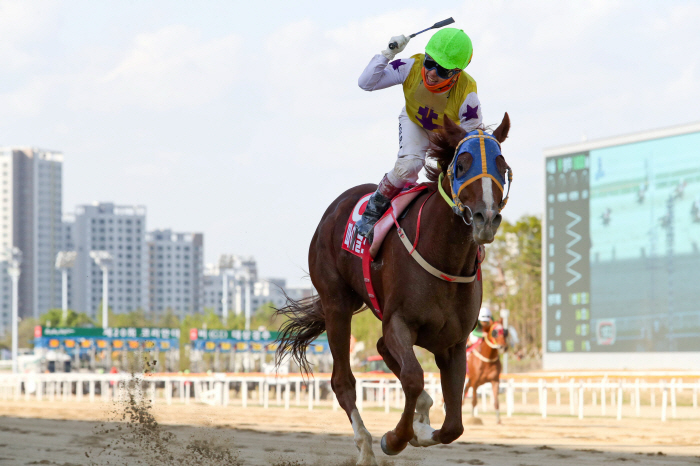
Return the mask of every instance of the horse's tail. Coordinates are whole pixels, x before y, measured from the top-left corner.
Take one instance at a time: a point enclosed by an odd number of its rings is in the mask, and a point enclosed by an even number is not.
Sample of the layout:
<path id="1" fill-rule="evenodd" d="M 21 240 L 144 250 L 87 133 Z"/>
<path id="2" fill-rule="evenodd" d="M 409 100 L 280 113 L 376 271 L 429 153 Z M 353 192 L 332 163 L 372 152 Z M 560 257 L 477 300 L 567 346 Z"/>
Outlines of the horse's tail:
<path id="1" fill-rule="evenodd" d="M 276 351 L 275 362 L 278 368 L 286 355 L 290 354 L 292 359 L 297 362 L 302 372 L 308 375 L 312 371 L 306 356 L 306 350 L 309 344 L 325 331 L 325 317 L 319 296 L 312 296 L 296 300 L 287 297 L 287 305 L 279 309 L 275 309 L 275 316 L 283 316 L 287 318 L 286 322 L 281 325 L 277 339 L 279 345 Z"/>

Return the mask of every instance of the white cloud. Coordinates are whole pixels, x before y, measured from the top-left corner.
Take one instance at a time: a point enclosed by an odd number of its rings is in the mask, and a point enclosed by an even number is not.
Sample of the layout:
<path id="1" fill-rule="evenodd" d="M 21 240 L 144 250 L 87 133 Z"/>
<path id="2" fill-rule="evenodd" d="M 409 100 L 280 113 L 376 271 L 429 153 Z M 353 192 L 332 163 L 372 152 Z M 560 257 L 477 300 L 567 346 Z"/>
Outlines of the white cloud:
<path id="1" fill-rule="evenodd" d="M 241 72 L 237 65 L 240 41 L 236 34 L 208 40 L 204 39 L 200 31 L 186 26 L 175 25 L 163 28 L 155 32 L 138 34 L 134 39 L 131 47 L 120 61 L 107 70 L 90 70 L 79 76 L 73 94 L 77 106 L 103 112 L 115 111 L 125 107 L 133 107 L 159 111 L 205 104 L 229 91 L 232 84 Z"/>

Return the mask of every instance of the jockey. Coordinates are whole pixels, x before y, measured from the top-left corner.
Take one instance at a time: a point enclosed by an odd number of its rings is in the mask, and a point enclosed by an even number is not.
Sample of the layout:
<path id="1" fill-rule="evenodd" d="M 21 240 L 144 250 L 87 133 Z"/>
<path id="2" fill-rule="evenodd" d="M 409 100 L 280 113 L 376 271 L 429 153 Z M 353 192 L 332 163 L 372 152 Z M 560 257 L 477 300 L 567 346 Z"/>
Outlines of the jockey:
<path id="1" fill-rule="evenodd" d="M 376 191 L 370 198 L 361 219 L 356 224 L 356 234 L 365 236 L 371 245 L 372 239 L 372 227 L 390 206 L 390 202 L 405 186 L 417 182 L 419 171 L 423 168 L 426 152 L 429 146 L 428 134 L 442 127 L 445 115 L 469 132 L 482 126 L 482 110 L 477 95 L 476 81 L 463 70 L 470 63 L 473 52 L 471 40 L 463 30 L 452 28 L 444 28 L 435 33 L 428 42 L 425 53 L 416 54 L 407 59 L 394 59 L 397 54 L 403 51 L 410 39 L 403 35 L 392 37 L 389 42 L 399 45 L 393 49 L 389 48 L 374 56 L 359 78 L 358 85 L 367 92 L 402 84 L 406 103 L 399 116 L 399 145 L 398 158 L 392 171 L 388 172 L 381 181 Z"/>
<path id="2" fill-rule="evenodd" d="M 475 329 L 470 335 L 468 341 L 468 345 L 475 343 L 478 339 L 484 338 L 484 328 L 490 327 L 493 323 L 493 319 L 492 314 L 490 309 L 486 307 L 482 307 L 480 310 L 478 319 L 477 324 Z"/>

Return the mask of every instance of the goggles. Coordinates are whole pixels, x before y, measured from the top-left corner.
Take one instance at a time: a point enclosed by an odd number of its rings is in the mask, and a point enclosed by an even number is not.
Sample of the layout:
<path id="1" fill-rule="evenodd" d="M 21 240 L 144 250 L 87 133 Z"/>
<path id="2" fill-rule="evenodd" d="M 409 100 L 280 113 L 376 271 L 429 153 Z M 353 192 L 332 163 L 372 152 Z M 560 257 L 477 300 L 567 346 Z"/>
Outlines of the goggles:
<path id="1" fill-rule="evenodd" d="M 438 64 L 435 60 L 426 53 L 425 56 L 423 65 L 426 71 L 435 70 L 438 76 L 443 79 L 447 79 L 451 78 L 457 74 L 462 71 L 459 69 L 447 69 Z"/>

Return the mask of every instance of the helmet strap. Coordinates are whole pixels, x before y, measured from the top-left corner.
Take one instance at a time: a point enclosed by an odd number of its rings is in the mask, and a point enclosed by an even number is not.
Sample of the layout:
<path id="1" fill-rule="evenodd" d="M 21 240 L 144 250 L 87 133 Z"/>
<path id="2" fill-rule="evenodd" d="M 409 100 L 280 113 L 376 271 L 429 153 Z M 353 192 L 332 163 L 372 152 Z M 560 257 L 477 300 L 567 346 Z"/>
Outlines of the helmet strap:
<path id="1" fill-rule="evenodd" d="M 426 72 L 425 67 L 421 67 L 421 72 L 423 83 L 426 89 L 432 93 L 440 93 L 445 92 L 452 88 L 457 81 L 461 72 L 456 74 L 451 78 L 447 80 L 440 82 L 434 85 L 427 85 Z"/>

